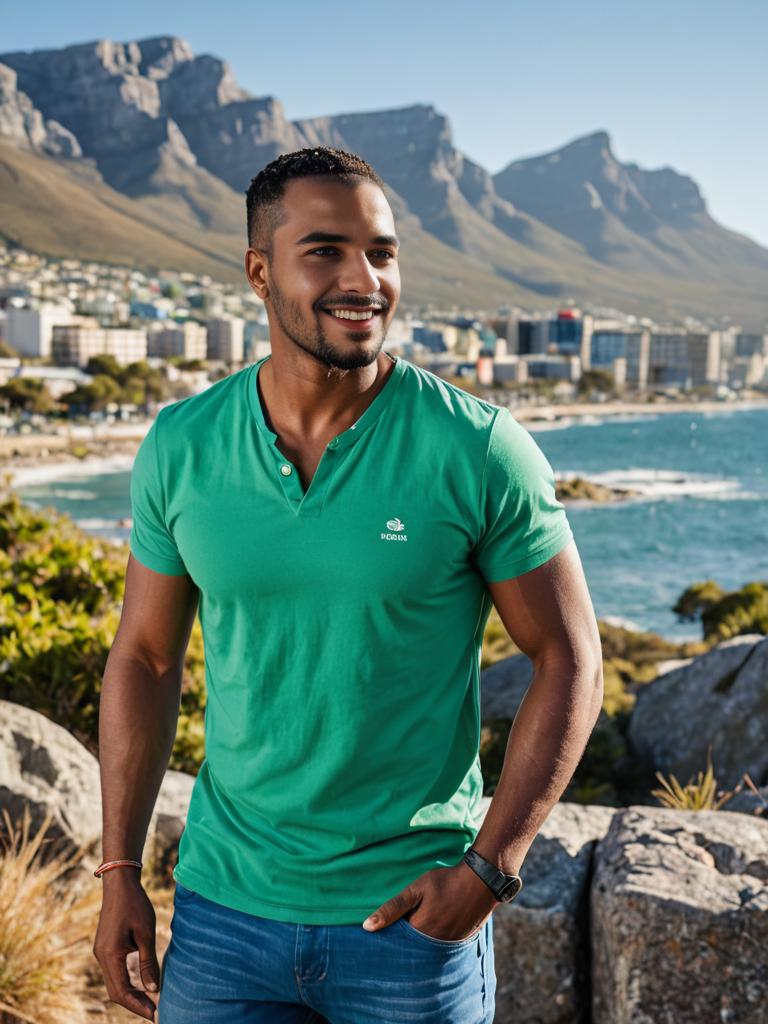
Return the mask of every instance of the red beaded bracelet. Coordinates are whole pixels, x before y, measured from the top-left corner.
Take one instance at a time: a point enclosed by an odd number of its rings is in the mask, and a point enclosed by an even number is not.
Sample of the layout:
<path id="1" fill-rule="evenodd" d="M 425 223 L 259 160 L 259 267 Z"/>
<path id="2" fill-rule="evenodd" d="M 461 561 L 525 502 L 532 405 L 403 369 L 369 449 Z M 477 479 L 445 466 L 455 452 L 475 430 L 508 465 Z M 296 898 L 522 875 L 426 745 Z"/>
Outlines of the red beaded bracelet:
<path id="1" fill-rule="evenodd" d="M 143 867 L 142 863 L 137 861 L 125 859 L 123 860 L 119 860 L 104 862 L 93 872 L 96 877 L 100 877 L 105 872 L 114 868 L 122 866 L 135 866 L 139 868 Z"/>

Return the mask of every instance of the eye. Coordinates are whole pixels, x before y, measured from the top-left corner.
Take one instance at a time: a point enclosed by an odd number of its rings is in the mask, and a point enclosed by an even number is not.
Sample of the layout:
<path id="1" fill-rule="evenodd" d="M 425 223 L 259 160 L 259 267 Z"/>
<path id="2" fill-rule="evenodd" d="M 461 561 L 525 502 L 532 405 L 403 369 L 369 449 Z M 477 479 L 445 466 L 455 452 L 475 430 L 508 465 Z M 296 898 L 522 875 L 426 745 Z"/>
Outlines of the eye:
<path id="1" fill-rule="evenodd" d="M 333 246 L 324 246 L 309 251 L 308 255 L 331 253 L 336 253 L 339 251 Z M 374 258 L 396 259 L 396 254 L 388 250 L 377 250 L 372 254 Z"/>

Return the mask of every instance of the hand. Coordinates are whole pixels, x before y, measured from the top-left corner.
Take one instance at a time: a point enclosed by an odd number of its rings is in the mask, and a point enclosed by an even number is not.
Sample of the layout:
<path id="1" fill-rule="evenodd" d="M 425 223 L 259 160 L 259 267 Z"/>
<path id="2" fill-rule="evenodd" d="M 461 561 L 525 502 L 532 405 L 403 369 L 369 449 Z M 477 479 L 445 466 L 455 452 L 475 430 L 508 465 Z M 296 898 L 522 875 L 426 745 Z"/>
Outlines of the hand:
<path id="1" fill-rule="evenodd" d="M 154 909 L 133 868 L 118 868 L 104 874 L 102 906 L 93 951 L 102 971 L 110 1000 L 145 1019 L 154 1021 L 159 994 L 160 973 L 155 948 L 156 918 Z M 132 985 L 126 961 L 127 956 L 138 950 L 139 976 L 143 989 Z"/>
<path id="2" fill-rule="evenodd" d="M 406 918 L 413 927 L 432 937 L 449 941 L 462 940 L 481 928 L 499 903 L 492 892 L 468 865 L 462 861 L 453 867 L 433 869 L 423 874 L 394 897 L 382 904 L 362 925 L 366 930 L 373 931 L 387 926 L 418 906 L 417 917 Z"/>

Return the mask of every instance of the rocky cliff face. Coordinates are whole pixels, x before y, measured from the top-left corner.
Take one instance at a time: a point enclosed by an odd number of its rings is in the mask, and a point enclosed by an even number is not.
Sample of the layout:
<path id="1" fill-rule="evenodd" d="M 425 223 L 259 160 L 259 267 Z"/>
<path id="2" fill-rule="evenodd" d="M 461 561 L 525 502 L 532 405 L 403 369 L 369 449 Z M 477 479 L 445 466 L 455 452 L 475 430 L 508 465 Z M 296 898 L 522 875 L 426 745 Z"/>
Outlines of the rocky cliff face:
<path id="1" fill-rule="evenodd" d="M 80 146 L 75 136 L 54 119 L 46 120 L 27 95 L 18 89 L 16 71 L 0 63 L 0 137 L 10 141 L 22 148 L 59 157 L 76 158 L 81 156 Z"/>

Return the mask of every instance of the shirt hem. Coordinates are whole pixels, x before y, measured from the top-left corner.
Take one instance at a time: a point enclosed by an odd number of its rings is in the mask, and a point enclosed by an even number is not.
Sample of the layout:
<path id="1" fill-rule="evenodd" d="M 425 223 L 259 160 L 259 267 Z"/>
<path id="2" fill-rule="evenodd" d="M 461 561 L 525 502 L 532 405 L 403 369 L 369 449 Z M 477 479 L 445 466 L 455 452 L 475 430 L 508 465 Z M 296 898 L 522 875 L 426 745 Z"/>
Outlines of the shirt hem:
<path id="1" fill-rule="evenodd" d="M 359 924 L 385 900 L 364 907 L 351 907 L 334 910 L 296 905 L 271 903 L 223 886 L 211 884 L 211 880 L 187 868 L 181 869 L 177 866 L 173 871 L 174 879 L 205 898 L 234 910 L 277 921 L 289 923 L 318 924 Z"/>
<path id="2" fill-rule="evenodd" d="M 529 554 L 526 558 L 487 566 L 478 566 L 479 570 L 488 582 L 499 582 L 505 579 L 515 578 L 524 573 L 540 566 L 560 552 L 573 538 L 572 529 L 568 523 L 555 537 L 551 539 L 543 546 Z"/>
<path id="3" fill-rule="evenodd" d="M 129 544 L 129 549 L 134 556 L 141 564 L 150 569 L 161 574 L 178 576 L 187 574 L 186 568 L 183 564 L 175 563 L 152 554 L 146 554 L 144 549 L 136 544 L 136 540 L 131 540 Z"/>

